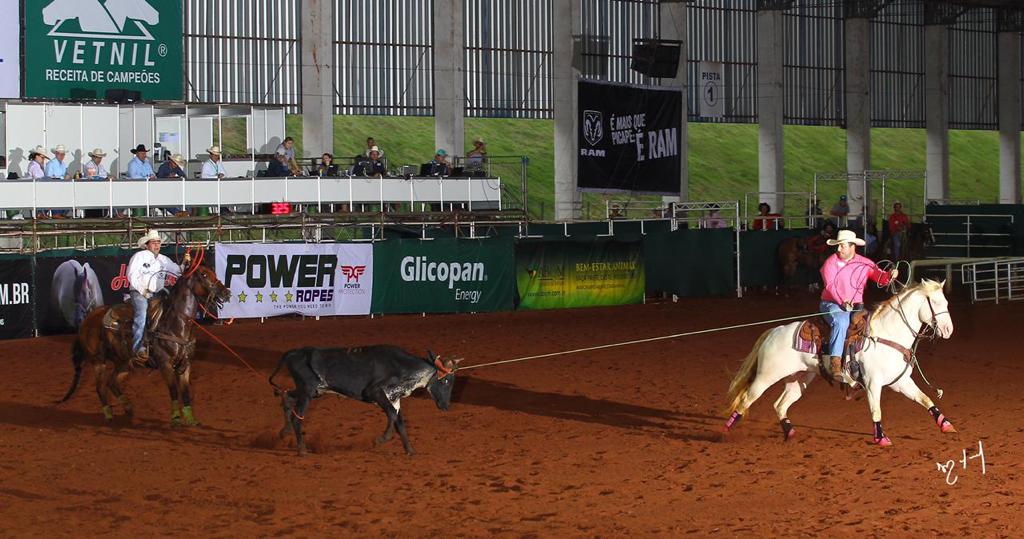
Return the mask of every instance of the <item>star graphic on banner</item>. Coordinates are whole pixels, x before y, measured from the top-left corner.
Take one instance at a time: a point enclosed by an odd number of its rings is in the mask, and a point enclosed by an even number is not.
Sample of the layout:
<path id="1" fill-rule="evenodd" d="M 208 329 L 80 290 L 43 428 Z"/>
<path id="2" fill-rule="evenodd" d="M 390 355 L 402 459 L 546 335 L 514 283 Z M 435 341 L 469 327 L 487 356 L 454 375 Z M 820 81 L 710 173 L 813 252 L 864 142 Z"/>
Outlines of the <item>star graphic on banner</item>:
<path id="1" fill-rule="evenodd" d="M 278 294 L 275 292 L 271 292 L 270 297 L 272 302 L 278 302 Z"/>
<path id="2" fill-rule="evenodd" d="M 293 302 L 293 298 L 294 298 L 293 294 L 289 291 L 285 293 L 285 301 L 291 303 L 289 302 Z"/>
<path id="3" fill-rule="evenodd" d="M 247 298 L 247 295 L 243 292 L 242 292 L 237 295 L 238 302 L 241 303 L 245 303 Z"/>
<path id="4" fill-rule="evenodd" d="M 262 303 L 264 298 L 263 293 L 258 291 L 256 295 L 256 302 L 258 303 Z"/>

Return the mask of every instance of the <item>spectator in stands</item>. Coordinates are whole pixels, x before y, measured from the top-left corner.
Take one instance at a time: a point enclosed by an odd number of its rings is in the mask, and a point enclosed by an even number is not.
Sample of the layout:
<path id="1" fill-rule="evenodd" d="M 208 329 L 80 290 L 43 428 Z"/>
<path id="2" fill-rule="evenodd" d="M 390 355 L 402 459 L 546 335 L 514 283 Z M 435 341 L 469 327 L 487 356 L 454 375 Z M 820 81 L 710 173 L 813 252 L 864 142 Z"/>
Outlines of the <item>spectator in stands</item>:
<path id="1" fill-rule="evenodd" d="M 274 158 L 269 164 L 267 171 L 267 177 L 287 177 L 293 175 L 290 168 L 289 169 L 287 154 L 280 151 L 274 154 Z"/>
<path id="2" fill-rule="evenodd" d="M 830 221 L 825 221 L 818 233 L 807 238 L 805 245 L 806 249 L 811 252 L 817 254 L 824 254 L 828 249 L 828 241 L 835 239 L 836 232 L 835 227 Z"/>
<path id="3" fill-rule="evenodd" d="M 45 169 L 45 176 L 49 178 L 64 179 L 70 179 L 71 175 L 68 171 L 67 163 L 65 162 L 66 154 L 66 150 L 65 146 L 61 144 L 56 146 L 53 150 L 54 154 L 54 158 L 50 159 L 46 164 Z"/>
<path id="4" fill-rule="evenodd" d="M 96 148 L 87 154 L 91 159 L 84 165 L 85 173 L 85 178 L 97 180 L 106 179 L 109 177 L 109 173 L 102 163 L 103 158 L 107 155 L 101 148 Z"/>
<path id="5" fill-rule="evenodd" d="M 450 166 L 447 160 L 447 153 L 445 149 L 438 149 L 435 154 L 433 160 L 428 163 L 425 171 L 427 176 L 448 176 L 450 173 Z"/>
<path id="6" fill-rule="evenodd" d="M 758 217 L 754 219 L 751 228 L 753 230 L 779 230 L 785 227 L 780 214 L 771 212 L 771 206 L 767 203 L 763 202 L 759 204 L 759 213 Z"/>
<path id="7" fill-rule="evenodd" d="M 472 149 L 466 153 L 466 169 L 482 170 L 485 162 L 487 152 L 485 142 L 482 138 L 477 137 L 473 141 L 473 149 Z"/>
<path id="8" fill-rule="evenodd" d="M 129 161 L 127 175 L 129 179 L 150 179 L 156 176 L 148 156 L 149 151 L 144 144 L 138 144 L 136 148 L 130 150 L 135 157 Z"/>
<path id="9" fill-rule="evenodd" d="M 383 150 L 378 147 L 373 137 L 368 137 L 366 140 L 366 149 L 363 155 L 366 157 L 370 157 L 370 152 L 375 150 L 378 152 L 378 156 L 382 158 L 384 154 Z"/>
<path id="10" fill-rule="evenodd" d="M 707 216 L 702 219 L 701 226 L 703 228 L 727 228 L 727 223 L 720 213 L 720 207 L 716 204 L 709 205 L 709 210 Z"/>
<path id="11" fill-rule="evenodd" d="M 226 174 L 221 157 L 221 149 L 215 145 L 207 149 L 209 159 L 204 162 L 201 173 L 201 178 L 206 179 L 220 179 L 225 178 Z"/>
<path id="12" fill-rule="evenodd" d="M 333 162 L 333 155 L 330 153 L 324 153 L 319 164 L 312 171 L 313 175 L 324 177 L 334 177 L 339 175 L 339 170 L 338 165 Z"/>
<path id="13" fill-rule="evenodd" d="M 162 164 L 157 172 L 157 178 L 185 178 L 185 173 L 181 165 L 184 164 L 184 157 L 180 154 L 175 154 Z"/>
<path id="14" fill-rule="evenodd" d="M 841 195 L 835 205 L 831 208 L 830 215 L 834 217 L 835 221 L 838 226 L 845 226 L 847 222 L 847 217 L 850 210 L 847 199 L 847 195 Z"/>
<path id="15" fill-rule="evenodd" d="M 45 177 L 44 166 L 45 160 L 49 159 L 46 149 L 40 145 L 29 152 L 29 163 L 27 171 L 27 177 L 34 179 L 40 179 Z"/>
<path id="16" fill-rule="evenodd" d="M 902 211 L 902 204 L 898 201 L 893 204 L 893 212 L 888 218 L 888 230 L 891 240 L 891 247 L 893 260 L 901 260 L 903 255 L 902 248 L 908 230 L 910 226 L 909 216 Z"/>
<path id="17" fill-rule="evenodd" d="M 301 174 L 301 170 L 295 158 L 294 141 L 293 137 L 286 137 L 282 143 L 277 148 L 276 153 L 281 153 L 283 152 L 286 157 L 286 163 L 291 173 L 285 176 L 296 176 Z"/>
<path id="18" fill-rule="evenodd" d="M 378 147 L 374 146 L 371 149 L 368 155 L 368 160 L 363 163 L 363 174 L 368 177 L 383 178 L 386 174 L 386 168 L 384 163 L 380 158 L 381 155 Z"/>
<path id="19" fill-rule="evenodd" d="M 865 242 L 865 256 L 873 257 L 878 246 L 878 233 L 876 225 L 872 222 L 869 221 L 866 227 L 864 236 Z"/>

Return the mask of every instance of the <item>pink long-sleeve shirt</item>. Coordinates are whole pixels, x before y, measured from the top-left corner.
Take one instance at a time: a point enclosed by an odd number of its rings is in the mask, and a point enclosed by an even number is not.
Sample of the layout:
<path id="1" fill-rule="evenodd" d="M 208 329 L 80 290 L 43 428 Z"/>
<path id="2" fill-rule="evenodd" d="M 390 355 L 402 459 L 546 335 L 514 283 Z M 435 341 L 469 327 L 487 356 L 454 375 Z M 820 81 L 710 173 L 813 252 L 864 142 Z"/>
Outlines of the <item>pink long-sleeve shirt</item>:
<path id="1" fill-rule="evenodd" d="M 863 291 L 868 278 L 883 286 L 889 284 L 890 274 L 879 269 L 875 263 L 862 255 L 856 254 L 848 261 L 841 260 L 837 253 L 829 257 L 820 270 L 825 286 L 821 296 L 822 300 L 842 304 L 848 301 L 852 303 L 863 303 Z"/>

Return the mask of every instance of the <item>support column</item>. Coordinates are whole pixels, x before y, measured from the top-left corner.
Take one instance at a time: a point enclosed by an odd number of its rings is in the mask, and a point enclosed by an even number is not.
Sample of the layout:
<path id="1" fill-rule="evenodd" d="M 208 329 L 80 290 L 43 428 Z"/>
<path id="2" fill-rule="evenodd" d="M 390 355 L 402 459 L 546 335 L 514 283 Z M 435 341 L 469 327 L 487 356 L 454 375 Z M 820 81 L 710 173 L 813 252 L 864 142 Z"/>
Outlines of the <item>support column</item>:
<path id="1" fill-rule="evenodd" d="M 435 0 L 433 11 L 434 41 L 433 45 L 434 81 L 435 148 L 443 148 L 452 156 L 463 156 L 465 144 L 464 127 L 465 112 L 464 55 L 463 0 Z"/>
<path id="2" fill-rule="evenodd" d="M 333 62 L 333 37 L 331 23 L 333 19 L 333 2 L 326 0 L 302 0 L 301 9 L 301 105 L 303 118 L 302 125 L 302 157 L 320 156 L 324 152 L 333 152 L 334 87 L 333 82 L 334 69 Z"/>
<path id="3" fill-rule="evenodd" d="M 757 12 L 757 34 L 758 56 L 757 95 L 759 131 L 759 192 L 780 192 L 785 190 L 784 173 L 783 117 L 784 107 L 783 68 L 784 34 L 782 9 L 762 9 Z M 775 213 L 783 213 L 783 197 L 774 195 L 761 195 L 760 201 L 769 203 Z"/>
<path id="4" fill-rule="evenodd" d="M 661 2 L 659 6 L 660 12 L 660 32 L 663 39 L 681 41 L 680 48 L 679 68 L 674 79 L 662 80 L 662 85 L 681 89 L 683 104 L 681 112 L 680 132 L 681 150 L 680 156 L 681 164 L 679 182 L 680 197 L 664 197 L 664 202 L 689 200 L 688 191 L 688 112 L 687 108 L 688 82 L 687 15 L 687 4 L 682 2 L 674 3 Z"/>
<path id="5" fill-rule="evenodd" d="M 999 202 L 1006 204 L 1021 204 L 1021 94 L 1020 77 L 1021 73 L 1020 54 L 1021 39 L 1019 31 L 1003 31 L 998 34 L 998 80 L 1000 156 Z"/>
<path id="6" fill-rule="evenodd" d="M 925 24 L 925 99 L 927 140 L 926 159 L 926 198 L 930 200 L 949 198 L 949 161 L 948 138 L 949 85 L 948 66 L 948 27 L 944 24 Z"/>
<path id="7" fill-rule="evenodd" d="M 554 135 L 555 167 L 554 190 L 555 201 L 554 216 L 557 221 L 575 220 L 579 213 L 576 204 L 578 197 L 578 188 L 577 167 L 578 163 L 577 94 L 577 72 L 573 66 L 573 32 L 578 26 L 581 16 L 579 2 L 574 0 L 558 0 L 553 3 L 553 60 L 552 77 L 554 112 Z"/>
<path id="8" fill-rule="evenodd" d="M 871 134 L 870 113 L 871 109 L 870 90 L 870 45 L 869 32 L 870 22 L 868 18 L 851 18 L 847 17 L 844 22 L 845 46 L 845 92 L 847 155 L 847 172 L 850 178 L 857 178 L 870 168 L 871 146 Z M 851 216 L 856 215 L 867 216 L 870 206 L 870 193 L 865 183 L 858 180 L 848 182 L 848 200 Z M 883 216 L 886 209 L 882 209 Z"/>

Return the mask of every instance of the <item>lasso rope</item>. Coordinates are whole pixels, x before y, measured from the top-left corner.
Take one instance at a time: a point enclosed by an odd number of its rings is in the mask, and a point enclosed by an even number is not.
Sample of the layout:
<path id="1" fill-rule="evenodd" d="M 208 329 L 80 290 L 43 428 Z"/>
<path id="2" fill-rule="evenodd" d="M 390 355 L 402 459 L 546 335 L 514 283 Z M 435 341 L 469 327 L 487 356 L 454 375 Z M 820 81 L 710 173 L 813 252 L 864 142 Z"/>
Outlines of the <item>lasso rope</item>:
<path id="1" fill-rule="evenodd" d="M 721 327 L 681 333 L 670 335 L 588 347 L 565 351 L 530 356 L 460 367 L 459 371 L 464 370 L 511 363 L 556 356 L 573 354 L 583 352 L 618 347 L 670 339 L 682 337 L 730 330 L 767 324 L 811 318 L 824 315 L 829 313 L 814 313 L 812 314 L 802 315 Z"/>

